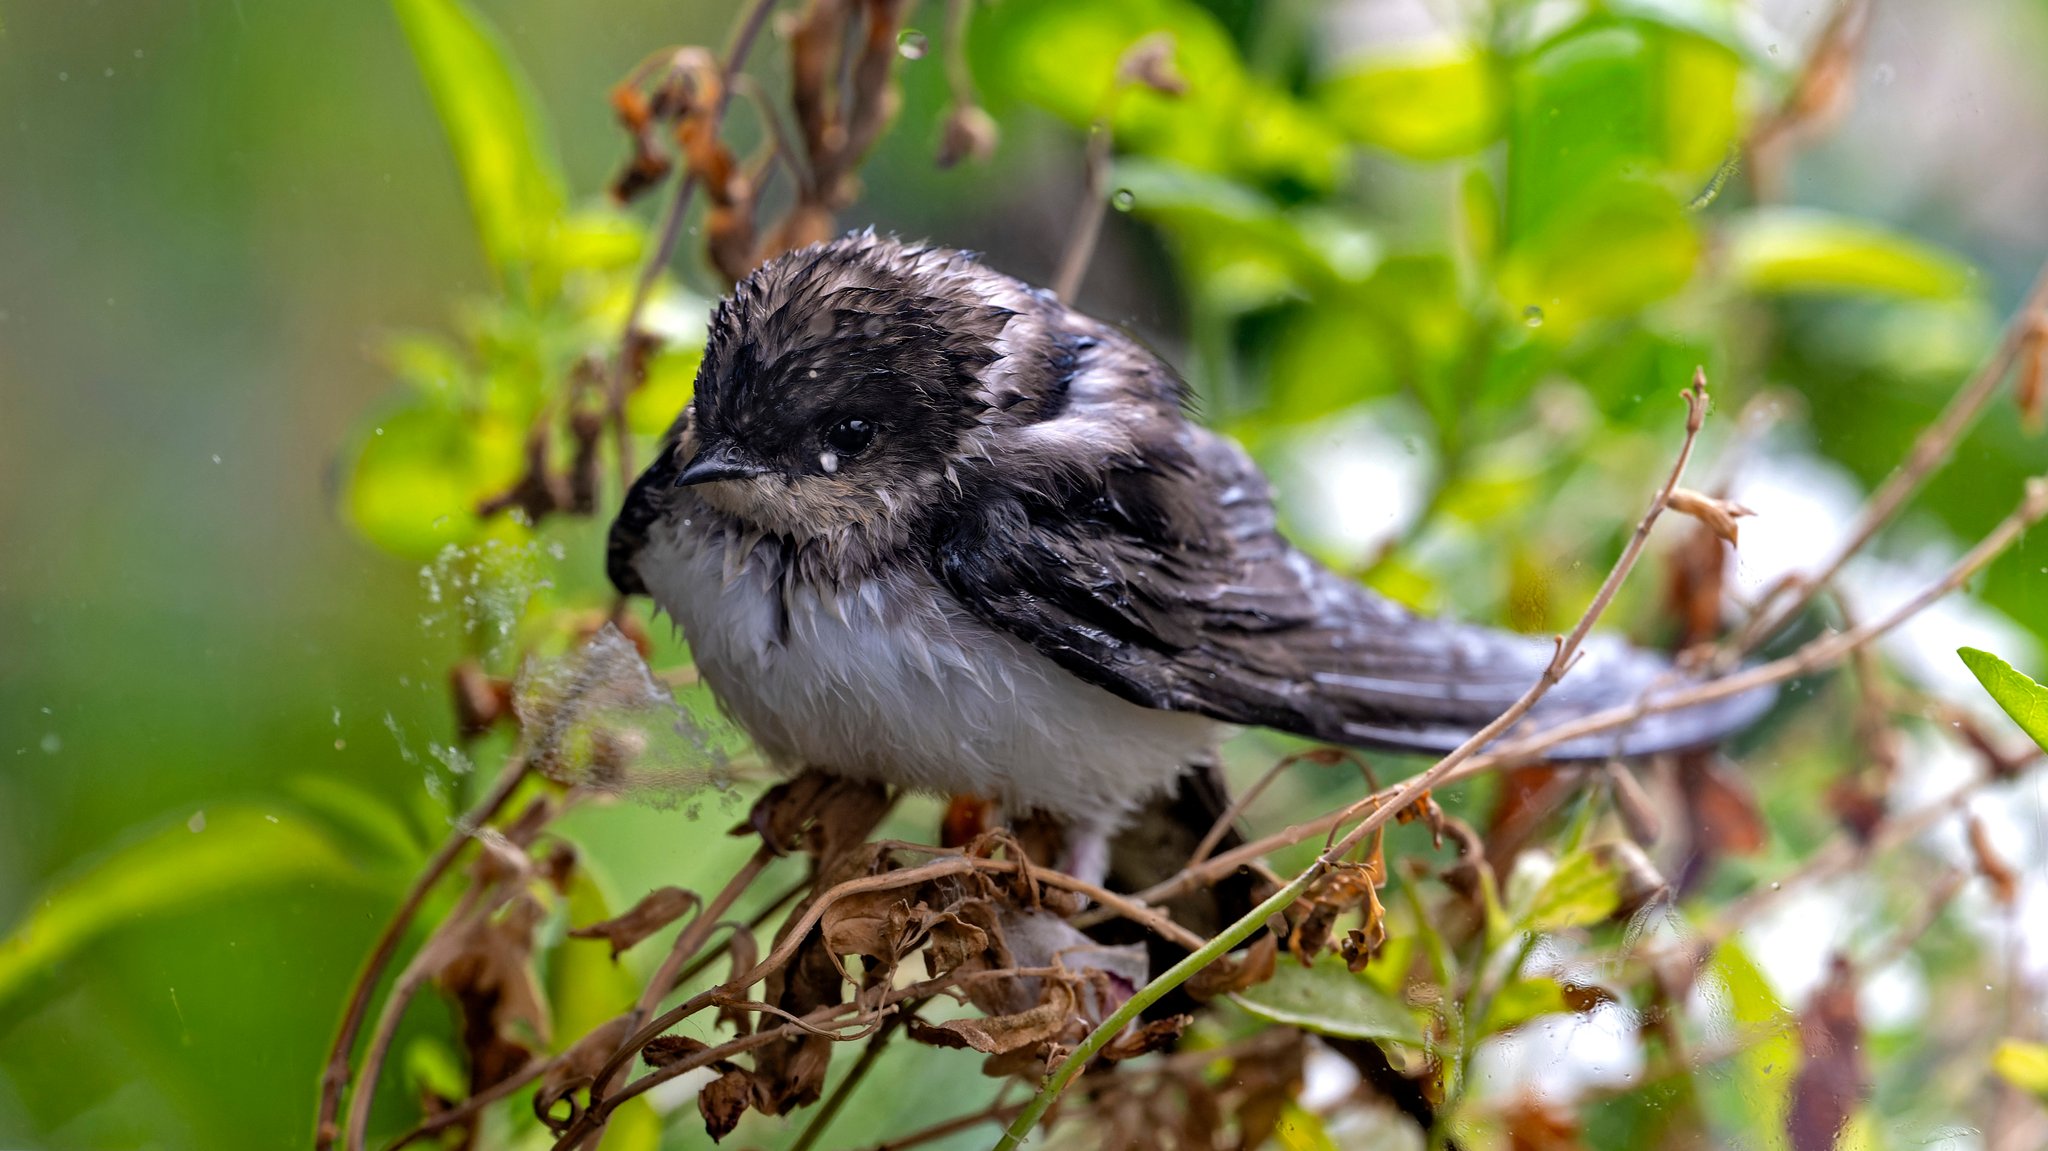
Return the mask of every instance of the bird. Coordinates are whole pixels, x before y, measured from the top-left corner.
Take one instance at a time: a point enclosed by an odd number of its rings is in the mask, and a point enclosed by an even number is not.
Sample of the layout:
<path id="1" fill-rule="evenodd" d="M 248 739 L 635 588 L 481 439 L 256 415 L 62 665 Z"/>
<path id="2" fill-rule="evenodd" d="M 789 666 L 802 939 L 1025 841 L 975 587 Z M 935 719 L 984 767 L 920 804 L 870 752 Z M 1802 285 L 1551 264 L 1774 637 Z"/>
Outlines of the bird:
<path id="1" fill-rule="evenodd" d="M 704 685 L 771 763 L 931 793 L 986 797 L 1009 816 L 1044 815 L 1068 827 L 1068 870 L 1104 874 L 1112 840 L 1151 811 L 1218 815 L 1217 746 L 1232 730 L 1258 726 L 1336 745 L 1441 755 L 1497 717 L 1536 681 L 1555 654 L 1552 641 L 1415 613 L 1319 563 L 1280 532 L 1269 482 L 1241 445 L 1195 421 L 1182 378 L 1134 337 L 958 250 L 862 231 L 775 257 L 741 280 L 713 311 L 692 397 L 627 495 L 608 535 L 607 575 L 622 595 L 649 595 L 682 631 Z M 1691 684 L 1665 657 L 1596 635 L 1570 673 L 1510 733 L 1523 734 Z M 1548 753 L 1555 759 L 1600 759 L 1710 746 L 1756 720 L 1772 697 L 1755 692 L 1646 716 L 1619 732 L 1569 741 Z"/>

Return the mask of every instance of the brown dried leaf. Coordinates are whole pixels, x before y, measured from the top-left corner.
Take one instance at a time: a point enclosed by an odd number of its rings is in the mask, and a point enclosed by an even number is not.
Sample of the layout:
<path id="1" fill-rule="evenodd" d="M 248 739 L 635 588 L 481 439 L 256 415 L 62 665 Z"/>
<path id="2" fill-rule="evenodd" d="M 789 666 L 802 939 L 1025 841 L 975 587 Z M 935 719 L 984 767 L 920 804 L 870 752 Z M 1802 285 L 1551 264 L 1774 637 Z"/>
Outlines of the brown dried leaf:
<path id="1" fill-rule="evenodd" d="M 646 1066 L 656 1068 L 667 1066 L 710 1049 L 709 1045 L 700 1040 L 685 1035 L 665 1034 L 650 1040 L 642 1050 L 641 1057 Z"/>
<path id="2" fill-rule="evenodd" d="M 2015 393 L 2015 400 L 2021 416 L 2022 427 L 2028 434 L 2038 434 L 2048 420 L 2048 317 L 2036 317 L 2030 326 L 2019 353 L 2020 374 Z"/>
<path id="3" fill-rule="evenodd" d="M 608 940 L 613 958 L 701 905 L 701 899 L 692 892 L 673 886 L 665 886 L 647 894 L 627 912 L 615 918 L 572 930 L 568 934 L 571 938 Z"/>
<path id="4" fill-rule="evenodd" d="M 1826 793 L 1827 806 L 1841 824 L 1859 844 L 1869 845 L 1886 816 L 1885 799 L 1870 783 L 1859 777 L 1843 777 L 1832 782 Z"/>
<path id="5" fill-rule="evenodd" d="M 1585 1145 L 1581 1140 L 1578 1119 L 1558 1102 L 1532 1094 L 1524 1094 L 1508 1106 L 1503 1117 L 1507 1130 L 1509 1151 L 1583 1151 Z"/>
<path id="6" fill-rule="evenodd" d="M 573 844 L 561 839 L 552 842 L 547 853 L 540 861 L 538 866 L 539 874 L 558 894 L 567 897 L 579 856 Z"/>
<path id="7" fill-rule="evenodd" d="M 827 951 L 834 956 L 853 954 L 871 958 L 891 965 L 906 951 L 912 912 L 903 889 L 858 893 L 838 900 L 825 909 L 819 925 Z"/>
<path id="8" fill-rule="evenodd" d="M 1857 984 L 1853 969 L 1842 955 L 1833 956 L 1829 978 L 1815 993 L 1800 1021 L 1801 1042 L 1805 1058 L 1792 1086 L 1790 1106 L 1786 1115 L 1787 1132 L 1793 1151 L 1831 1151 L 1854 1110 L 1868 1094 L 1869 1082 L 1861 1050 L 1862 1030 L 1857 1007 Z"/>
<path id="9" fill-rule="evenodd" d="M 436 973 L 436 983 L 458 1003 L 463 1019 L 463 1043 L 469 1054 L 473 1089 L 484 1089 L 515 1073 L 534 1049 L 547 1043 L 550 1014 L 531 965 L 532 935 L 545 913 L 538 900 L 522 892 L 501 915 L 474 921 L 450 940 L 449 957 Z"/>
<path id="10" fill-rule="evenodd" d="M 1967 820 L 1968 841 L 1978 870 L 1991 886 L 1994 898 L 2002 907 L 2011 908 L 2016 906 L 2020 891 L 2020 876 L 2007 860 L 1992 846 L 1986 826 L 1972 813 Z"/>
<path id="11" fill-rule="evenodd" d="M 700 1113 L 704 1120 L 706 1132 L 716 1144 L 735 1128 L 752 1101 L 753 1084 L 751 1075 L 743 1069 L 734 1067 L 701 1088 L 697 1100 Z"/>
<path id="12" fill-rule="evenodd" d="M 1760 852 L 1767 840 L 1767 828 L 1751 787 L 1743 776 L 1716 753 L 1705 751 L 1680 756 L 1679 781 L 1701 846 L 1717 856 Z"/>
<path id="13" fill-rule="evenodd" d="M 994 817 L 993 802 L 983 797 L 968 795 L 956 795 L 951 798 L 941 823 L 939 844 L 948 848 L 961 848 L 990 831 Z"/>
<path id="14" fill-rule="evenodd" d="M 1728 499 L 1710 496 L 1685 488 L 1678 488 L 1671 493 L 1668 504 L 1670 510 L 1693 517 L 1706 527 L 1717 537 L 1733 546 L 1738 544 L 1739 530 L 1736 520 L 1756 514 L 1752 509 Z"/>
<path id="15" fill-rule="evenodd" d="M 1723 595 L 1726 570 L 1726 553 L 1716 535 L 1703 525 L 1693 525 L 1667 557 L 1667 575 L 1665 589 L 1666 614 L 1678 623 L 1678 631 L 1672 642 L 1673 648 L 1682 651 L 1714 639 L 1721 632 Z"/>
<path id="16" fill-rule="evenodd" d="M 969 1046 L 986 1054 L 1003 1054 L 1033 1047 L 1059 1036 L 1075 1018 L 1073 992 L 1062 983 L 1049 981 L 1046 986 L 1046 999 L 1037 1006 L 1021 1013 L 1011 1015 L 953 1020 L 940 1023 L 937 1027 L 958 1033 Z"/>
<path id="17" fill-rule="evenodd" d="M 930 1046 L 947 1049 L 966 1049 L 969 1045 L 967 1038 L 959 1031 L 932 1024 L 913 1015 L 908 1021 L 905 1028 L 905 1034 L 911 1041 Z"/>
<path id="18" fill-rule="evenodd" d="M 834 1042 L 822 1036 L 806 1034 L 762 1049 L 756 1055 L 756 1066 L 752 1081 L 752 1107 L 766 1115 L 782 1115 L 817 1102 L 821 1096 Z"/>
<path id="19" fill-rule="evenodd" d="M 1190 1014 L 1179 1014 L 1149 1022 L 1127 1031 L 1102 1048 L 1100 1057 L 1111 1063 L 1132 1059 L 1169 1046 L 1179 1038 L 1193 1018 Z"/>
<path id="20" fill-rule="evenodd" d="M 1205 1001 L 1224 995 L 1231 994 L 1262 983 L 1274 976 L 1278 952 L 1278 938 L 1270 933 L 1259 936 L 1242 955 L 1227 955 L 1192 976 L 1185 985 L 1194 998 Z"/>

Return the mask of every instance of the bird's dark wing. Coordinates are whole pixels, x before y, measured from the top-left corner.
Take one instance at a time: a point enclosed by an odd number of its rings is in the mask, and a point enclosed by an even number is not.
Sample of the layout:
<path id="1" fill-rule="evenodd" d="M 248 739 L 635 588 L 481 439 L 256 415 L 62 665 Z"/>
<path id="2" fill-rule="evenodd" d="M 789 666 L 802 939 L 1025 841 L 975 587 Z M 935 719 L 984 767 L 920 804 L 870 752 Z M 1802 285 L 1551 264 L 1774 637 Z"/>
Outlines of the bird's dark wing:
<path id="1" fill-rule="evenodd" d="M 1226 722 L 1274 728 L 1329 742 L 1430 752 L 1448 751 L 1505 710 L 1536 681 L 1552 655 L 1551 641 L 1418 616 L 1319 565 L 1278 534 L 1266 480 L 1239 447 L 1185 423 L 1172 452 L 1088 481 L 1100 486 L 1058 494 L 984 491 L 934 540 L 933 565 L 938 578 L 979 619 L 1022 638 L 1073 674 L 1144 706 L 1201 713 Z M 1583 659 L 1522 724 L 1519 734 L 1687 684 L 1661 657 L 1595 638 Z M 1766 692 L 1645 718 L 1626 732 L 1576 741 L 1553 752 L 1554 758 L 1591 758 L 1702 746 L 1755 719 L 1771 702 Z"/>

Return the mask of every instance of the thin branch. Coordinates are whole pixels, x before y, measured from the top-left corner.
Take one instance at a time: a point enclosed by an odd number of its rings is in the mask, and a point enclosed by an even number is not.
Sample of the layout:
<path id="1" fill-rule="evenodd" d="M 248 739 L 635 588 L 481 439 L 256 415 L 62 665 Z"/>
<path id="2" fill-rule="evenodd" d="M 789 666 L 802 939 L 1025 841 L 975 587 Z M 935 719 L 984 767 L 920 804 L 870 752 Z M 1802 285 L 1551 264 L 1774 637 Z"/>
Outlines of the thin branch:
<path id="1" fill-rule="evenodd" d="M 510 764 L 484 799 L 456 825 L 455 831 L 442 843 L 408 891 L 390 922 L 384 928 L 351 988 L 342 1023 L 331 1047 L 322 1077 L 315 1141 L 316 1151 L 330 1151 L 340 1134 L 337 1121 L 343 1096 L 350 1081 L 349 1061 L 376 985 L 429 892 L 436 886 L 476 831 L 493 819 L 531 772 L 531 764 L 523 755 Z"/>
<path id="2" fill-rule="evenodd" d="M 1683 394 L 1688 410 L 1684 439 L 1671 472 L 1598 592 L 1570 633 L 1558 639 L 1554 656 L 1539 679 L 1512 706 L 1432 767 L 1396 787 L 1383 799 L 1375 794 L 1346 809 L 1344 818 L 1370 808 L 1364 819 L 1278 892 L 1136 993 L 1084 1039 L 1050 1076 L 996 1144 L 997 1151 L 1016 1151 L 1048 1109 L 1100 1051 L 1151 1004 L 1220 957 L 1262 927 L 1270 917 L 1286 909 L 1368 837 L 1527 714 L 1575 665 L 1580 645 L 1609 604 L 1641 554 L 1650 531 L 1681 481 L 1706 413 L 1707 399 L 1703 372 L 1696 372 L 1692 387 Z"/>
<path id="3" fill-rule="evenodd" d="M 1072 302 L 1080 287 L 1092 258 L 1105 214 L 1111 148 L 1113 137 L 1108 114 L 1104 113 L 1091 127 L 1085 155 L 1085 180 L 1083 197 L 1054 279 L 1054 293 L 1061 301 Z"/>
<path id="4" fill-rule="evenodd" d="M 516 1072 L 456 1105 L 429 1116 L 385 1147 L 382 1151 L 398 1151 L 416 1141 L 451 1127 L 470 1122 L 485 1108 L 514 1094 L 527 1085 L 545 1075 L 563 1060 L 564 1055 L 532 1058 Z"/>
<path id="5" fill-rule="evenodd" d="M 945 1120 L 899 1138 L 875 1145 L 870 1151 L 903 1151 L 945 1138 L 956 1133 L 990 1122 L 1006 1122 L 1024 1107 L 1023 1103 L 997 1103 L 979 1111 Z"/>
<path id="6" fill-rule="evenodd" d="M 1928 477 L 1949 459 L 1961 438 L 1996 394 L 2019 355 L 2038 316 L 2048 309 L 2048 265 L 2044 265 L 1990 357 L 1981 365 L 1934 422 L 1920 433 L 1902 466 L 1890 474 L 1864 506 L 1840 547 L 1817 572 L 1773 589 L 1744 626 L 1721 663 L 1728 666 L 1770 638 L 1800 614 L 1813 600 L 1901 509 Z"/>

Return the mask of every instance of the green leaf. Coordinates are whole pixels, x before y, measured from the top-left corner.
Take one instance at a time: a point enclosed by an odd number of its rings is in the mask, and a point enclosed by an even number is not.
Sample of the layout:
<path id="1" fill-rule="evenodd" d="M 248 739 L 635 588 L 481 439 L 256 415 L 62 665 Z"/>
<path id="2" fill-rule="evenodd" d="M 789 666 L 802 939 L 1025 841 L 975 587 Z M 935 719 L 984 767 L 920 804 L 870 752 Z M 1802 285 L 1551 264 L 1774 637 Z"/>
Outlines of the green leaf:
<path id="1" fill-rule="evenodd" d="M 2038 745 L 2048 750 L 2048 688 L 2019 672 L 1999 657 L 1978 649 L 1964 647 L 1958 649 L 1958 655 L 1994 700 Z"/>
<path id="2" fill-rule="evenodd" d="M 648 363 L 645 381 L 627 399 L 626 410 L 628 425 L 635 434 L 660 436 L 673 424 L 693 394 L 695 378 L 702 361 L 703 349 L 699 347 L 665 348 Z"/>
<path id="3" fill-rule="evenodd" d="M 476 514 L 479 501 L 508 487 L 523 469 L 522 434 L 508 421 L 486 415 L 473 416 L 435 403 L 417 401 L 376 419 L 362 436 L 343 498 L 347 518 L 369 541 L 388 551 L 414 558 L 429 558 L 446 544 L 471 541 L 493 531 L 518 532 L 504 516 L 485 523 Z"/>
<path id="4" fill-rule="evenodd" d="M 1480 1033 L 1484 1035 L 1498 1034 L 1542 1016 L 1568 1013 L 1570 1009 L 1556 980 L 1546 977 L 1525 977 L 1511 980 L 1497 993 L 1488 1008 Z"/>
<path id="5" fill-rule="evenodd" d="M 1091 124 L 1104 112 L 1121 56 L 1141 38 L 1163 33 L 1173 37 L 1176 68 L 1188 83 L 1185 93 L 1173 97 L 1142 86 L 1128 86 L 1114 107 L 1114 127 L 1118 151 L 1150 155 L 1204 171 L 1295 183 L 1317 189 L 1333 187 L 1343 167 L 1343 139 L 1316 108 L 1249 74 L 1227 30 L 1209 11 L 1186 0 L 1121 0 L 1113 5 L 1092 0 L 1035 0 L 1031 3 L 990 5 L 976 15 L 969 37 L 975 75 L 992 104 L 1023 101 L 1047 109 L 1078 129 Z"/>
<path id="6" fill-rule="evenodd" d="M 1769 1146 L 1782 1137 L 1785 1112 L 1799 1057 L 1795 1019 L 1780 1002 L 1761 971 L 1737 941 L 1729 939 L 1717 947 L 1701 979 L 1700 994 L 1713 1018 L 1709 1025 L 1736 1038 L 1743 1050 L 1728 1063 L 1732 1075 L 1694 1077 L 1701 1089 L 1721 1098 L 1722 1104 L 1709 1108 L 1711 1113 L 1740 1116 L 1749 1146 Z"/>
<path id="7" fill-rule="evenodd" d="M 104 932 L 150 918 L 173 915 L 193 905 L 233 893 L 318 880 L 355 881 L 362 876 L 319 826 L 287 810 L 266 812 L 246 807 L 209 808 L 189 823 L 183 820 L 118 850 L 85 871 L 57 884 L 34 903 L 32 912 L 0 943 L 0 1001 Z"/>
<path id="8" fill-rule="evenodd" d="M 1593 320 L 1625 314 L 1680 290 L 1691 278 L 1701 251 L 1700 239 L 1677 198 L 1655 187 L 1625 180 L 1584 191 L 1577 204 L 1552 218 L 1509 252 L 1498 277 L 1499 289 L 1512 314 L 1527 314 L 1541 324 L 1535 333 L 1545 340 L 1564 341 Z"/>
<path id="9" fill-rule="evenodd" d="M 1991 1062 L 1994 1071 L 2013 1085 L 2048 1102 L 2048 1045 L 2015 1039 L 2006 1039 L 1999 1044 L 1992 1055 Z"/>
<path id="10" fill-rule="evenodd" d="M 1969 292 L 1973 280 L 1969 267 L 1957 258 L 1872 224 L 1810 209 L 1759 208 L 1730 223 L 1724 264 L 1731 279 L 1742 288 L 1758 293 L 1863 293 L 1920 298 L 1952 298 Z"/>
<path id="11" fill-rule="evenodd" d="M 1436 160 L 1470 154 L 1487 146 L 1500 135 L 1504 94 L 1486 54 L 1462 45 L 1448 51 L 1370 61 L 1327 82 L 1318 96 L 1330 120 L 1353 139 L 1415 160 Z"/>
<path id="12" fill-rule="evenodd" d="M 1272 979 L 1237 994 L 1236 1000 L 1242 1007 L 1263 1019 L 1333 1036 L 1362 1039 L 1395 1041 L 1418 1046 L 1423 1043 L 1423 1031 L 1414 1012 L 1364 977 L 1350 972 L 1342 960 L 1333 955 L 1325 955 L 1309 968 L 1287 959 L 1278 964 Z"/>
<path id="13" fill-rule="evenodd" d="M 565 199 L 560 167 L 529 89 L 493 28 L 462 0 L 392 0 L 458 164 L 485 255 L 502 280 L 515 280 L 534 271 L 551 242 Z"/>
<path id="14" fill-rule="evenodd" d="M 1526 929 L 1538 932 L 1553 932 L 1597 924 L 1611 916 L 1621 902 L 1621 875 L 1592 850 L 1581 849 L 1566 854 L 1534 894 L 1526 911 L 1520 918 Z"/>

